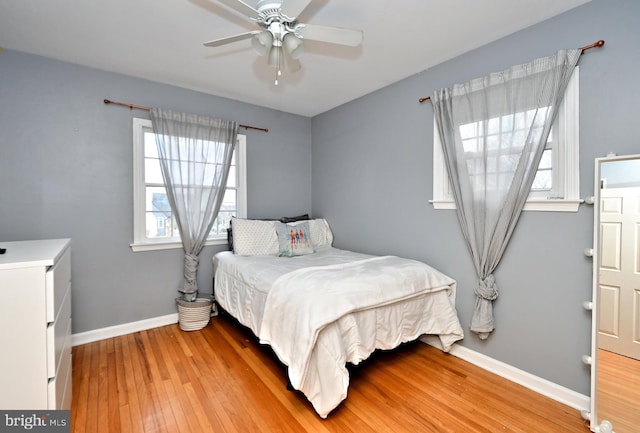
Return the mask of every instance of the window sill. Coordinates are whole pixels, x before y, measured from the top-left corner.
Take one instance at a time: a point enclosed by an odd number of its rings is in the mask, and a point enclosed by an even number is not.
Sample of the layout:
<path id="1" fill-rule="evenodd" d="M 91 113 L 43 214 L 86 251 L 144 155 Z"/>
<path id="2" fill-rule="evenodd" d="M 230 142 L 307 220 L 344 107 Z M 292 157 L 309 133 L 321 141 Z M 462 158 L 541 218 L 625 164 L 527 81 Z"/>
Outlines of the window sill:
<path id="1" fill-rule="evenodd" d="M 137 243 L 129 244 L 133 252 L 139 252 L 160 250 L 173 249 L 182 249 L 183 247 L 182 242 L 149 242 L 145 243 Z M 210 239 L 205 242 L 205 246 L 216 245 L 227 245 L 227 239 L 220 238 L 218 239 Z"/>
<path id="2" fill-rule="evenodd" d="M 529 211 L 556 212 L 577 212 L 579 207 L 584 201 L 580 199 L 573 200 L 529 200 L 525 205 L 523 211 Z M 433 205 L 434 209 L 456 209 L 454 201 L 434 200 L 429 200 Z"/>

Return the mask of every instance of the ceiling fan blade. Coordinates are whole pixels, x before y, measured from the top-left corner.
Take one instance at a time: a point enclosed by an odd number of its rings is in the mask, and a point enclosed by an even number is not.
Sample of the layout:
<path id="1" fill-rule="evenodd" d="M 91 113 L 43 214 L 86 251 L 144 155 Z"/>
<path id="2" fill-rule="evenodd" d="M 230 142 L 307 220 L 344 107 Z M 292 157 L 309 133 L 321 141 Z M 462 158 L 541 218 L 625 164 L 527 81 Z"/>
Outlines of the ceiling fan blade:
<path id="1" fill-rule="evenodd" d="M 361 44 L 363 40 L 363 33 L 361 30 L 305 24 L 298 24 L 295 28 L 295 34 L 301 38 L 304 39 L 312 40 L 355 47 Z"/>
<path id="2" fill-rule="evenodd" d="M 240 0 L 219 0 L 217 1 L 249 17 L 250 18 L 255 19 L 259 18 L 259 11 L 253 7 L 247 4 Z"/>
<path id="3" fill-rule="evenodd" d="M 204 45 L 208 47 L 216 47 L 227 44 L 250 38 L 261 32 L 259 31 L 253 31 L 240 34 L 205 42 Z"/>
<path id="4" fill-rule="evenodd" d="M 291 21 L 294 21 L 299 15 L 309 4 L 312 0 L 283 0 L 280 9 L 280 13 Z"/>

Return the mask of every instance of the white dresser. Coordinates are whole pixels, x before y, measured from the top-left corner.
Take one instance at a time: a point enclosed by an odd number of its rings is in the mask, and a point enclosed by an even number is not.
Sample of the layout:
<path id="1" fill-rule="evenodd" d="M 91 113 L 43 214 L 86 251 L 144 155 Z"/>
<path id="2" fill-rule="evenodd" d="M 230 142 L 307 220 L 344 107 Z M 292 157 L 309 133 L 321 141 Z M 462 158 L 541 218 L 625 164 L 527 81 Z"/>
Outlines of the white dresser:
<path id="1" fill-rule="evenodd" d="M 6 248 L 6 253 L 0 256 L 0 409 L 6 410 L 17 409 L 23 410 L 70 409 L 72 396 L 71 349 L 71 298 L 70 239 L 46 240 L 11 242 L 0 242 L 0 248 Z"/>

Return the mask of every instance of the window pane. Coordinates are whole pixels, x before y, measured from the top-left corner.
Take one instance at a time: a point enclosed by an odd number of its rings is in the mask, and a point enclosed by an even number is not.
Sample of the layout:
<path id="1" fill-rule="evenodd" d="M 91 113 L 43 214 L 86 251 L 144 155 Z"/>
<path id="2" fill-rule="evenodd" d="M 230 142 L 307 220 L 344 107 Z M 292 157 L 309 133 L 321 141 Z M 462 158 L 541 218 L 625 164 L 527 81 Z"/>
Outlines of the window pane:
<path id="1" fill-rule="evenodd" d="M 212 228 L 209 236 L 226 236 L 226 231 L 229 226 L 230 219 L 235 215 L 235 212 L 226 212 L 220 211 Z"/>
<path id="2" fill-rule="evenodd" d="M 198 173 L 198 179 L 200 179 L 200 175 L 204 176 L 203 184 L 208 185 L 212 185 L 218 183 L 217 179 L 219 179 L 219 174 L 217 171 L 219 166 L 216 164 L 205 163 L 207 164 L 198 165 L 198 170 L 203 170 L 203 173 Z"/>
<path id="3" fill-rule="evenodd" d="M 504 171 L 515 172 L 519 161 L 519 155 L 513 155 L 510 154 L 506 155 L 502 155 L 500 159 L 500 162 L 502 171 Z"/>
<path id="4" fill-rule="evenodd" d="M 541 127 L 533 127 L 531 130 L 531 139 L 535 142 L 539 142 L 543 132 L 543 128 Z"/>
<path id="5" fill-rule="evenodd" d="M 145 211 L 154 211 L 169 212 L 171 211 L 166 191 L 164 187 L 146 187 L 146 200 Z"/>
<path id="6" fill-rule="evenodd" d="M 514 173 L 512 172 L 503 172 L 499 174 L 500 189 L 504 189 L 508 187 L 512 182 Z"/>
<path id="7" fill-rule="evenodd" d="M 463 146 L 464 152 L 477 152 L 478 150 L 477 139 L 474 138 L 472 139 L 463 140 Z"/>
<path id="8" fill-rule="evenodd" d="M 515 113 L 515 123 L 514 125 L 515 129 L 519 130 L 523 130 L 525 127 L 526 114 L 523 112 L 517 112 L 519 113 Z"/>
<path id="9" fill-rule="evenodd" d="M 538 109 L 535 118 L 535 125 L 538 127 L 542 127 L 546 121 L 547 115 L 548 112 L 550 107 L 545 107 Z"/>
<path id="10" fill-rule="evenodd" d="M 512 138 L 513 134 L 510 132 L 506 133 L 501 134 L 501 148 L 506 149 L 512 149 L 510 148 L 518 149 L 522 148 L 523 144 L 524 143 L 520 143 L 514 142 Z"/>
<path id="11" fill-rule="evenodd" d="M 468 123 L 470 124 L 461 125 L 459 128 L 460 134 L 462 139 L 464 140 L 468 138 L 473 138 L 477 136 L 477 123 Z"/>
<path id="12" fill-rule="evenodd" d="M 503 133 L 504 132 L 512 131 L 514 127 L 514 116 L 512 115 L 502 116 L 502 125 L 501 129 Z"/>
<path id="13" fill-rule="evenodd" d="M 146 237 L 155 239 L 162 238 L 171 238 L 177 235 L 177 230 L 173 222 L 170 212 L 146 212 Z"/>
<path id="14" fill-rule="evenodd" d="M 159 159 L 145 158 L 145 183 L 160 184 L 164 183 L 161 171 Z"/>
<path id="15" fill-rule="evenodd" d="M 487 173 L 496 173 L 498 170 L 498 162 L 496 157 L 488 157 L 486 160 L 486 164 L 485 169 Z"/>
<path id="16" fill-rule="evenodd" d="M 538 170 L 531 189 L 536 191 L 545 190 L 550 190 L 552 186 L 552 174 L 551 170 Z"/>
<path id="17" fill-rule="evenodd" d="M 518 144 L 517 148 L 522 148 L 524 145 L 526 138 L 525 131 L 523 130 L 518 130 L 514 132 L 513 138 L 514 142 Z"/>
<path id="18" fill-rule="evenodd" d="M 235 166 L 231 166 L 230 169 L 227 181 L 227 184 L 226 184 L 228 188 L 233 188 L 237 187 L 236 176 L 237 178 L 236 170 Z"/>
<path id="19" fill-rule="evenodd" d="M 232 217 L 237 215 L 236 201 L 237 191 L 234 189 L 226 189 L 219 213 L 211 229 L 209 236 L 213 236 L 222 237 L 226 236 L 226 231 L 229 226 L 229 222 Z M 231 180 L 231 175 L 229 179 Z"/>
<path id="20" fill-rule="evenodd" d="M 152 132 L 144 132 L 144 151 L 145 157 L 158 158 L 157 147 L 155 139 L 155 134 Z"/>
<path id="21" fill-rule="evenodd" d="M 538 169 L 549 169 L 549 171 L 552 167 L 552 149 L 544 150 Z"/>
<path id="22" fill-rule="evenodd" d="M 492 151 L 499 149 L 500 141 L 498 136 L 496 135 L 489 135 L 486 142 L 487 144 L 487 150 Z"/>
<path id="23" fill-rule="evenodd" d="M 237 192 L 235 189 L 230 189 L 228 188 L 225 193 L 221 207 L 221 211 L 223 210 L 234 211 L 236 210 Z"/>

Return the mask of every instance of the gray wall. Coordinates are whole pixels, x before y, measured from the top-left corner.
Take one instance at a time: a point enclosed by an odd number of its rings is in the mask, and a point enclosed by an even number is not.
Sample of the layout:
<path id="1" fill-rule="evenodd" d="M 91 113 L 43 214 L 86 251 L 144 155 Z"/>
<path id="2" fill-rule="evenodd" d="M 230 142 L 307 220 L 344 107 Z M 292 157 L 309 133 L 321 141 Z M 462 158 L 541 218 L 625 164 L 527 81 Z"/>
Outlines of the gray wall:
<path id="1" fill-rule="evenodd" d="M 102 102 L 104 98 L 149 106 L 155 106 L 236 120 L 241 123 L 269 128 L 269 133 L 247 130 L 247 143 L 248 187 L 248 212 L 250 217 L 278 217 L 309 212 L 311 207 L 311 119 L 125 76 L 96 70 L 13 51 L 2 51 L 0 57 L 0 241 L 66 237 L 72 238 L 73 326 L 74 333 L 175 313 L 176 290 L 182 278 L 182 249 L 133 253 L 129 246 L 132 241 L 132 117 L 148 118 L 148 112 L 106 105 Z M 198 282 L 201 292 L 211 293 L 212 270 L 211 256 L 224 247 L 206 247 L 202 254 Z"/>
<path id="2" fill-rule="evenodd" d="M 432 196 L 433 109 L 430 103 L 418 104 L 418 98 L 429 95 L 435 90 L 552 53 L 562 48 L 576 48 L 604 39 L 606 46 L 585 52 L 580 61 L 580 168 L 582 197 L 593 195 L 594 158 L 604 156 L 609 150 L 620 154 L 640 153 L 640 134 L 636 125 L 640 114 L 640 85 L 637 80 L 640 63 L 639 35 L 640 2 L 595 0 L 586 5 L 451 60 L 369 95 L 313 118 L 312 132 L 313 214 L 328 218 L 334 232 L 336 246 L 367 252 L 402 255 L 431 263 L 458 281 L 457 309 L 464 326 L 468 330 L 474 302 L 475 273 L 454 211 L 434 210 L 428 201 Z M 586 395 L 589 391 L 590 371 L 581 361 L 581 355 L 590 353 L 590 314 L 582 309 L 583 301 L 591 299 L 591 260 L 583 255 L 583 250 L 592 245 L 593 208 L 584 204 L 577 213 L 524 212 L 495 276 L 501 293 L 494 306 L 497 329 L 487 341 L 481 341 L 468 331 L 462 345 Z"/>

